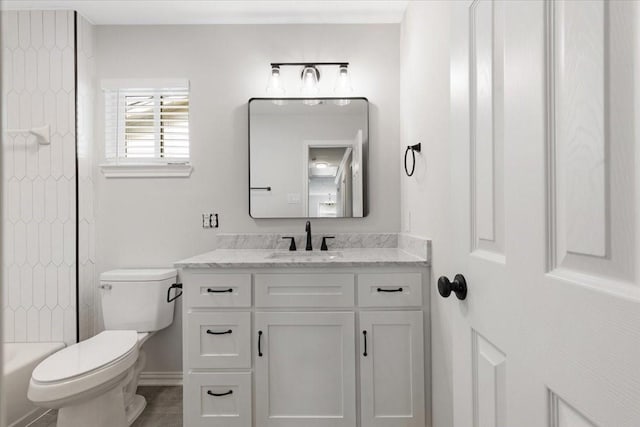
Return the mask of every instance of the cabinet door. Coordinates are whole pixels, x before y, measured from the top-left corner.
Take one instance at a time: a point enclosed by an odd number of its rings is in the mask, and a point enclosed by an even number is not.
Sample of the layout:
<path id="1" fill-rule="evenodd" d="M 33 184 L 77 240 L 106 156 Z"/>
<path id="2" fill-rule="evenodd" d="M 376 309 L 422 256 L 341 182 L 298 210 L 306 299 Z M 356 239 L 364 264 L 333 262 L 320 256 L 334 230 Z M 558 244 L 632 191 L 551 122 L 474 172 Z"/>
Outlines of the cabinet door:
<path id="1" fill-rule="evenodd" d="M 355 329 L 353 312 L 275 313 L 257 312 L 255 316 L 255 329 L 256 425 L 262 427 L 352 427 L 356 425 L 355 406 Z"/>
<path id="2" fill-rule="evenodd" d="M 361 408 L 362 425 L 368 427 L 423 427 L 425 422 L 424 357 L 423 334 L 423 316 L 421 311 L 408 311 L 404 312 L 360 312 L 360 330 Z"/>

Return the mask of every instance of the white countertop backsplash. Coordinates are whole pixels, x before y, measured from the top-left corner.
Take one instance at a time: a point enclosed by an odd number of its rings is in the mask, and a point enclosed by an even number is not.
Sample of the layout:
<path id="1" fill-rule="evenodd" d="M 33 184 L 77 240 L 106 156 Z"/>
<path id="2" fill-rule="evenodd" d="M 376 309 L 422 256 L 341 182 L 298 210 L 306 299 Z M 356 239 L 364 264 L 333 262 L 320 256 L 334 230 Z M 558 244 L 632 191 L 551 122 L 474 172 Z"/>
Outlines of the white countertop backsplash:
<path id="1" fill-rule="evenodd" d="M 329 251 L 323 252 L 319 251 L 323 235 L 314 236 L 312 242 L 314 249 L 312 254 L 305 253 L 306 235 L 295 233 L 275 233 L 271 234 L 218 234 L 218 249 L 177 262 L 175 266 L 181 268 L 200 268 L 225 267 L 248 268 L 283 267 L 311 267 L 342 266 L 346 267 L 369 266 L 398 266 L 403 265 L 428 266 L 430 261 L 430 241 L 410 235 L 391 233 L 347 233 L 325 234 L 335 236 L 335 239 L 328 240 Z M 296 237 L 297 252 L 288 252 L 289 240 L 282 239 L 283 235 Z M 332 260 L 327 258 L 337 254 Z M 278 257 L 271 257 L 276 252 Z"/>
<path id="2" fill-rule="evenodd" d="M 289 250 L 290 239 L 283 239 L 284 236 L 288 236 L 295 237 L 296 243 L 298 250 L 304 250 L 306 243 L 306 233 L 279 233 L 251 234 L 219 234 L 217 237 L 217 249 L 269 249 L 274 250 L 278 249 Z M 329 249 L 361 248 L 398 248 L 398 234 L 394 233 L 325 233 L 312 235 L 312 245 L 314 249 L 320 249 L 323 236 L 334 236 L 334 239 L 327 239 Z"/>

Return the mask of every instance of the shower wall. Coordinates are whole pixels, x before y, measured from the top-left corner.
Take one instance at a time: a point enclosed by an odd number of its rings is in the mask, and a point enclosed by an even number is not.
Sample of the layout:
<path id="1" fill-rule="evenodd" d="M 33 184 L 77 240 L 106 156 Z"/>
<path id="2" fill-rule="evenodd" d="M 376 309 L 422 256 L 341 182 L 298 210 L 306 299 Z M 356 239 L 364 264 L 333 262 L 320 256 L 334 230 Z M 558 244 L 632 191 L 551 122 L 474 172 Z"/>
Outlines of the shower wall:
<path id="1" fill-rule="evenodd" d="M 4 187 L 4 221 L 2 230 L 4 287 L 3 304 L 3 341 L 14 342 L 60 341 L 71 343 L 76 342 L 76 228 L 76 87 L 75 14 L 71 11 L 33 11 L 17 12 L 7 11 L 2 14 L 2 91 L 4 132 L 2 142 L 3 155 L 2 176 Z M 35 137 L 10 132 L 11 129 L 25 129 L 45 125 L 51 126 L 51 145 L 39 145 Z"/>
<path id="2" fill-rule="evenodd" d="M 96 311 L 93 307 L 100 307 L 93 302 L 99 295 L 96 290 L 95 251 L 94 180 L 95 168 L 93 168 L 94 150 L 94 105 L 96 101 L 96 87 L 94 49 L 94 26 L 80 15 L 76 13 L 77 59 L 77 87 L 78 97 L 77 101 L 78 185 L 78 230 L 79 294 L 79 339 L 83 340 L 95 334 L 96 330 L 96 319 L 101 318 L 100 312 Z"/>

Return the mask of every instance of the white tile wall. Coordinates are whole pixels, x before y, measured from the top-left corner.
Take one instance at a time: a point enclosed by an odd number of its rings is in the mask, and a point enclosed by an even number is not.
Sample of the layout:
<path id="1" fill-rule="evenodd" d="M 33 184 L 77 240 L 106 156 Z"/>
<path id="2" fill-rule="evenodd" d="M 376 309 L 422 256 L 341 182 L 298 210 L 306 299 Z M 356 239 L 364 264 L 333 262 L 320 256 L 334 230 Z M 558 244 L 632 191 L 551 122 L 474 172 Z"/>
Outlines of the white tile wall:
<path id="1" fill-rule="evenodd" d="M 4 341 L 64 341 L 71 344 L 76 340 L 75 273 L 75 155 L 75 136 L 74 13 L 70 11 L 26 11 L 22 12 L 2 12 L 2 76 L 3 122 L 5 128 L 26 128 L 50 123 L 52 139 L 50 146 L 39 146 L 33 137 L 5 134 L 3 140 L 4 157 L 2 167 L 2 178 L 6 184 L 5 215 L 2 236 L 5 258 L 3 268 L 6 286 L 3 310 Z"/>
<path id="2" fill-rule="evenodd" d="M 78 64 L 77 78 L 78 90 L 78 124 L 77 128 L 78 136 L 79 233 L 78 249 L 79 253 L 80 307 L 79 311 L 80 319 L 80 339 L 85 339 L 95 334 L 96 330 L 96 318 L 99 312 L 93 308 L 99 305 L 99 295 L 96 291 L 95 251 L 93 246 L 95 229 L 94 207 L 93 152 L 94 148 L 93 133 L 93 120 L 96 89 L 94 50 L 94 36 L 93 25 L 85 19 L 78 15 L 77 46 L 78 52 L 77 56 Z"/>

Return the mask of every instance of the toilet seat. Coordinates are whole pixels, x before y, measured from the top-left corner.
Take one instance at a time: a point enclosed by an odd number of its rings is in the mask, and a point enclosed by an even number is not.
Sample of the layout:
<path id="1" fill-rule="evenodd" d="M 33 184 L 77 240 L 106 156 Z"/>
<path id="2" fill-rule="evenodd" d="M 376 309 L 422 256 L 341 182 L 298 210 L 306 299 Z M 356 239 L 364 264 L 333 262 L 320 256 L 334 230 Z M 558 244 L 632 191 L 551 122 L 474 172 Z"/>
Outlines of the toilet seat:
<path id="1" fill-rule="evenodd" d="M 138 332 L 137 335 L 138 342 L 140 347 L 152 336 L 156 333 L 154 332 Z"/>
<path id="2" fill-rule="evenodd" d="M 35 403 L 48 403 L 53 404 L 57 401 L 81 394 L 96 388 L 100 388 L 120 379 L 134 364 L 138 357 L 138 333 L 134 331 L 111 331 L 102 332 L 95 336 L 79 343 L 70 346 L 50 356 L 39 364 L 33 371 L 28 395 L 29 399 Z"/>

